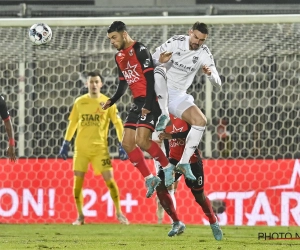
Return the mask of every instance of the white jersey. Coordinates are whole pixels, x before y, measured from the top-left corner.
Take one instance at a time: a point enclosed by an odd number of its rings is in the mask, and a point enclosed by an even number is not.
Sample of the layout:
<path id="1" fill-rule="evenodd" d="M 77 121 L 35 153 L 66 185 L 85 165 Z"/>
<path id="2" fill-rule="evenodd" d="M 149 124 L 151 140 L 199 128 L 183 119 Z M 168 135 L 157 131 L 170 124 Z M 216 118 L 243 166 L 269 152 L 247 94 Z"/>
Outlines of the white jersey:
<path id="1" fill-rule="evenodd" d="M 221 86 L 221 80 L 215 66 L 212 54 L 206 45 L 200 46 L 198 50 L 189 50 L 189 36 L 180 35 L 178 36 L 174 36 L 169 39 L 163 44 L 157 48 L 153 56 L 154 61 L 158 62 L 160 54 L 163 52 L 173 52 L 170 61 L 166 64 L 167 72 L 167 83 L 168 87 L 185 91 L 190 87 L 196 74 L 204 65 L 208 66 L 211 70 L 211 75 L 207 77 L 213 85 L 217 86 Z"/>

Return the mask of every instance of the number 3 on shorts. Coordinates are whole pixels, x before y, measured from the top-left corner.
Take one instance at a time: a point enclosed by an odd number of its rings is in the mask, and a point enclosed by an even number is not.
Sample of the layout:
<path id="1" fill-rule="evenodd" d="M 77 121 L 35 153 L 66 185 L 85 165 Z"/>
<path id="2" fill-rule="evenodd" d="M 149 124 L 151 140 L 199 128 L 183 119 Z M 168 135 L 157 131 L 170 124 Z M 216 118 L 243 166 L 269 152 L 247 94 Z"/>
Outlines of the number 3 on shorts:
<path id="1" fill-rule="evenodd" d="M 140 120 L 145 121 L 147 116 L 147 114 L 145 114 L 145 115 L 140 117 Z"/>

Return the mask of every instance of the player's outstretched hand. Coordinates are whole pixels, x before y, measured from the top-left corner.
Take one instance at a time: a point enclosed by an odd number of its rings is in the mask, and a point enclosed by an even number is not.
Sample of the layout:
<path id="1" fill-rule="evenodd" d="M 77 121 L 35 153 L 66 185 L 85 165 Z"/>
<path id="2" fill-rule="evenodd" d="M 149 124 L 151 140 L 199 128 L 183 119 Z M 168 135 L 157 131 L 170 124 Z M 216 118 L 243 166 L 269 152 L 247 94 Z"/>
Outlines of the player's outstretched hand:
<path id="1" fill-rule="evenodd" d="M 107 100 L 105 104 L 102 105 L 102 109 L 104 110 L 108 109 L 111 105 L 111 100 Z"/>
<path id="2" fill-rule="evenodd" d="M 122 146 L 120 142 L 119 145 L 119 150 L 118 148 L 119 152 L 119 158 L 123 161 L 128 159 L 128 156 L 126 152 Z"/>
<path id="3" fill-rule="evenodd" d="M 69 146 L 70 142 L 65 140 L 64 141 L 60 150 L 59 155 L 65 160 L 66 160 L 68 156 Z"/>
<path id="4" fill-rule="evenodd" d="M 160 55 L 159 60 L 160 63 L 165 63 L 169 61 L 172 56 L 172 53 L 174 52 L 170 52 L 164 51 L 166 52 L 162 52 Z"/>
<path id="5" fill-rule="evenodd" d="M 168 140 L 172 139 L 172 135 L 168 133 L 163 132 L 158 135 L 158 136 L 160 140 L 168 139 Z"/>
<path id="6" fill-rule="evenodd" d="M 9 147 L 7 149 L 7 155 L 9 158 L 11 162 L 15 162 L 16 160 L 15 150 L 15 146 L 9 145 Z"/>
<path id="7" fill-rule="evenodd" d="M 204 65 L 202 68 L 203 72 L 208 75 L 210 76 L 211 74 L 211 70 L 208 66 Z"/>

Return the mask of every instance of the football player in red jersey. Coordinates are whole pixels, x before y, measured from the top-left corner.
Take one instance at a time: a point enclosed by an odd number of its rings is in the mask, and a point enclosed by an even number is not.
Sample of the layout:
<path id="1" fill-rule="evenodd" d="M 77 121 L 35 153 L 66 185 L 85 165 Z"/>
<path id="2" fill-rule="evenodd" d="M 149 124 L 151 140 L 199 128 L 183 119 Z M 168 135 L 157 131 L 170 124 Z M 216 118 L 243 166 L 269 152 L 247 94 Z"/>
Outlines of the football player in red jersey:
<path id="1" fill-rule="evenodd" d="M 133 96 L 133 104 L 124 123 L 124 131 L 122 145 L 127 153 L 130 160 L 141 173 L 146 181 L 147 192 L 146 197 L 150 198 L 157 186 L 161 181 L 159 177 L 153 175 L 146 164 L 142 150 L 148 152 L 155 160 L 159 161 L 165 174 L 165 185 L 170 186 L 174 181 L 173 171 L 174 167 L 169 161 L 157 143 L 151 140 L 151 133 L 154 131 L 157 120 L 161 113 L 154 89 L 154 68 L 152 58 L 147 48 L 141 43 L 132 39 L 129 35 L 125 24 L 121 21 L 115 21 L 108 27 L 107 34 L 109 41 L 118 51 L 115 56 L 115 60 L 118 68 L 119 78 L 119 83 L 116 93 L 102 106 L 105 110 L 119 100 L 129 86 Z"/>
<path id="2" fill-rule="evenodd" d="M 204 178 L 203 163 L 198 149 L 196 149 L 190 160 L 191 169 L 194 175 L 198 179 L 195 181 L 185 180 L 186 185 L 189 187 L 196 201 L 201 207 L 208 219 L 214 236 L 216 240 L 221 240 L 223 236 L 222 230 L 221 230 L 214 212 L 213 211 L 210 200 L 206 196 L 204 192 Z M 159 134 L 159 140 L 169 140 L 169 160 L 174 166 L 178 163 L 184 151 L 186 138 L 191 126 L 186 122 L 170 114 L 170 117 L 172 124 L 166 127 L 165 132 Z M 157 186 L 157 195 L 160 203 L 173 221 L 172 229 L 167 234 L 171 237 L 183 233 L 185 226 L 179 219 L 173 204 L 172 199 L 168 191 L 163 182 Z M 164 178 L 164 172 L 159 170 L 158 175 L 163 181 Z M 175 181 L 182 175 L 179 173 L 175 173 Z"/>

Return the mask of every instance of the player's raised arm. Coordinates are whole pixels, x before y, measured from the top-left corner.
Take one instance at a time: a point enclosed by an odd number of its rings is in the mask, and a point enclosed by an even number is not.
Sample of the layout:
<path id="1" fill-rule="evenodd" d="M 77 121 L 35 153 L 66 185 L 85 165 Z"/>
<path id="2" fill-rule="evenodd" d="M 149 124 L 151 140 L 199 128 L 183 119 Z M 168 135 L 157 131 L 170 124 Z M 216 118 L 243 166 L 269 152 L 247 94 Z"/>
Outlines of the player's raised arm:
<path id="1" fill-rule="evenodd" d="M 202 66 L 202 70 L 204 74 L 206 74 L 209 80 L 214 86 L 219 87 L 223 84 L 222 83 L 215 65 L 212 54 L 211 55 L 209 48 L 208 50 L 207 46 L 203 45 L 203 50 L 207 53 L 203 54 L 205 55 L 205 58 Z"/>
<path id="2" fill-rule="evenodd" d="M 4 121 L 5 127 L 9 142 L 9 145 L 7 149 L 7 156 L 9 157 L 10 161 L 14 162 L 16 161 L 15 148 L 14 132 L 10 117 L 7 107 L 6 103 L 3 96 L 0 96 L 0 114 L 3 121 Z"/>
<path id="3" fill-rule="evenodd" d="M 128 87 L 128 84 L 118 64 L 117 63 L 119 79 L 119 83 L 117 89 L 115 93 L 102 107 L 104 110 L 110 107 L 115 103 L 123 96 L 126 91 Z"/>

